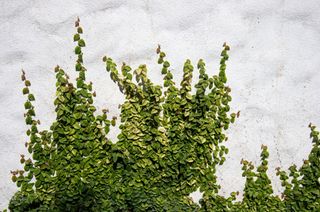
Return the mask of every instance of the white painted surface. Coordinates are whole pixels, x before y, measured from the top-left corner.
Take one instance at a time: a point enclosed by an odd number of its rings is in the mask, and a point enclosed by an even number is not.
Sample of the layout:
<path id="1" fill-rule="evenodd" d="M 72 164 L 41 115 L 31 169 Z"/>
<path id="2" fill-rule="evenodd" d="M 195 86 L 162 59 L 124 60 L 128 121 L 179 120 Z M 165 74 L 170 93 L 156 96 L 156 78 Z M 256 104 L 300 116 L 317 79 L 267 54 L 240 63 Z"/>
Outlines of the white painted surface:
<path id="1" fill-rule="evenodd" d="M 303 158 L 307 157 L 311 144 L 307 125 L 311 122 L 320 126 L 320 1 L 280 0 L 258 1 L 254 0 L 236 1 L 192 1 L 188 0 L 174 1 L 169 0 L 155 1 L 147 0 L 143 1 L 117 0 L 112 1 L 98 0 L 79 1 L 61 0 L 44 1 L 0 0 L 0 7 L 0 118 L 0 209 L 5 208 L 16 187 L 11 181 L 10 170 L 20 168 L 19 153 L 27 153 L 23 145 L 26 140 L 23 103 L 25 99 L 21 92 L 20 69 L 24 68 L 32 84 L 31 88 L 36 97 L 36 111 L 43 127 L 47 128 L 55 117 L 53 103 L 55 87 L 54 67 L 58 64 L 68 72 L 71 77 L 75 76 L 72 38 L 74 31 L 74 21 L 79 15 L 84 31 L 84 37 L 87 43 L 84 60 L 88 70 L 88 80 L 93 81 L 97 94 L 95 103 L 98 108 L 109 107 L 112 114 L 119 114 L 117 107 L 122 101 L 122 96 L 105 71 L 101 58 L 106 54 L 120 63 L 125 61 L 135 67 L 142 62 L 149 66 L 152 79 L 161 83 L 160 69 L 156 64 L 155 48 L 159 42 L 166 51 L 178 80 L 182 75 L 182 66 L 185 59 L 190 58 L 195 64 L 200 57 L 206 61 L 208 70 L 211 74 L 217 73 L 219 56 L 223 42 L 227 41 L 231 48 L 227 71 L 229 82 L 233 96 L 232 108 L 236 111 L 241 109 L 241 116 L 228 132 L 230 152 L 224 165 L 218 169 L 219 180 L 223 187 L 220 193 L 225 194 L 244 188 L 244 180 L 241 176 L 240 159 L 245 158 L 258 163 L 261 143 L 268 145 L 270 150 L 270 175 L 273 182 L 275 193 L 279 193 L 279 181 L 275 176 L 274 168 L 278 166 L 286 168 L 293 163 L 301 164 Z"/>

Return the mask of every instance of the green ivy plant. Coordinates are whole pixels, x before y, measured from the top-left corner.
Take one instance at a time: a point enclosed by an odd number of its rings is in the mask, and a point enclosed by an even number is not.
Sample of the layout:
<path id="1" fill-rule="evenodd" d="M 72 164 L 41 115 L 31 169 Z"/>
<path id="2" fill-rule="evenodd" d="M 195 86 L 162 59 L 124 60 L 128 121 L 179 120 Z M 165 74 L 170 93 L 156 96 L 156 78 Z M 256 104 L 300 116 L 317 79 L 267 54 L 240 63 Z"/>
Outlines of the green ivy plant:
<path id="1" fill-rule="evenodd" d="M 228 139 L 225 132 L 241 112 L 230 113 L 231 90 L 227 85 L 226 64 L 230 47 L 224 43 L 221 55 L 219 74 L 210 76 L 206 73 L 205 63 L 201 58 L 196 67 L 199 73 L 199 78 L 194 87 L 196 92 L 191 92 L 194 67 L 189 59 L 185 61 L 183 69 L 183 79 L 178 87 L 175 82 L 166 55 L 159 46 L 156 51 L 163 78 L 163 86 L 156 85 L 149 79 L 147 65 L 141 65 L 134 70 L 124 62 L 119 68 L 110 57 L 103 57 L 107 72 L 125 96 L 125 102 L 121 105 L 120 132 L 115 143 L 108 139 L 109 130 L 116 125 L 117 117 L 108 117 L 108 110 L 96 111 L 93 101 L 96 94 L 93 90 L 92 83 L 86 81 L 86 69 L 83 62 L 83 50 L 86 44 L 81 36 L 83 31 L 78 18 L 75 24 L 77 31 L 73 38 L 76 45 L 74 51 L 77 57 L 75 69 L 78 73 L 76 83 L 72 83 L 65 71 L 57 65 L 55 69 L 56 77 L 56 97 L 54 101 L 56 117 L 49 130 L 38 131 L 40 121 L 36 119 L 34 104 L 35 97 L 30 91 L 31 84 L 22 71 L 22 80 L 25 85 L 23 92 L 27 99 L 24 105 L 26 110 L 25 121 L 29 127 L 26 133 L 30 140 L 25 143 L 31 157 L 21 155 L 20 161 L 24 166 L 24 170 L 12 171 L 12 181 L 20 188 L 10 201 L 9 206 L 10 211 L 320 211 L 320 148 L 319 134 L 311 124 L 313 147 L 308 159 L 299 170 L 295 166 L 291 166 L 289 176 L 283 171 L 277 170 L 285 190 L 282 197 L 274 196 L 270 180 L 267 175 L 269 153 L 266 146 L 262 146 L 261 164 L 255 172 L 252 163 L 242 159 L 243 175 L 246 179 L 243 200 L 237 201 L 238 192 L 232 192 L 229 198 L 221 196 L 217 193 L 221 187 L 217 182 L 216 169 L 225 162 L 225 156 L 229 151 L 225 144 Z M 203 196 L 199 205 L 192 201 L 189 195 L 199 189 Z"/>

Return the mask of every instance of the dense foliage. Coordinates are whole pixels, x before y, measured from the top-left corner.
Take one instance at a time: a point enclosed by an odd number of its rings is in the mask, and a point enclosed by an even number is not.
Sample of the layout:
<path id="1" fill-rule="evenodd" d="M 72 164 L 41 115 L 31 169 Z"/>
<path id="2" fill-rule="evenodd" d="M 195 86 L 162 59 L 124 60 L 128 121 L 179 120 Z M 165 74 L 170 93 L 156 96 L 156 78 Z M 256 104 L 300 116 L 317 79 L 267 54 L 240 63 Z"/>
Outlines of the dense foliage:
<path id="1" fill-rule="evenodd" d="M 58 65 L 55 69 L 56 77 L 56 98 L 54 102 L 56 115 L 56 120 L 48 130 L 39 131 L 33 104 L 35 97 L 30 91 L 30 82 L 23 71 L 22 78 L 25 84 L 22 93 L 28 97 L 25 103 L 25 120 L 29 128 L 26 132 L 30 139 L 26 144 L 32 159 L 22 155 L 20 160 L 25 170 L 12 171 L 12 180 L 19 187 L 19 191 L 12 197 L 9 206 L 10 211 L 320 211 L 320 145 L 319 134 L 311 124 L 313 147 L 308 159 L 298 171 L 296 166 L 291 166 L 289 177 L 285 171 L 277 170 L 285 190 L 282 197 L 274 196 L 270 181 L 267 175 L 269 153 L 266 146 L 262 146 L 261 163 L 255 172 L 251 162 L 242 160 L 243 174 L 246 179 L 243 201 L 236 201 L 237 192 L 232 192 L 229 198 L 218 195 L 220 186 L 217 182 L 216 169 L 224 163 L 228 149 L 224 144 L 228 139 L 225 132 L 240 114 L 230 113 L 231 89 L 226 86 L 226 63 L 230 47 L 224 43 L 221 57 L 219 75 L 209 76 L 206 72 L 204 60 L 198 62 L 199 79 L 195 85 L 195 92 L 191 93 L 191 84 L 194 68 L 190 60 L 186 60 L 183 69 L 183 78 L 179 87 L 175 83 L 165 53 L 158 47 L 157 52 L 164 82 L 163 87 L 156 85 L 148 78 L 146 65 L 141 65 L 134 70 L 124 62 L 119 69 L 110 57 L 103 57 L 107 72 L 127 99 L 121 106 L 120 125 L 121 131 L 116 142 L 112 142 L 107 136 L 110 129 L 116 125 L 116 117 L 109 118 L 107 108 L 98 113 L 92 101 L 96 95 L 92 88 L 92 83 L 86 81 L 86 69 L 83 63 L 83 48 L 86 44 L 81 36 L 82 30 L 77 20 L 76 24 L 77 32 L 74 36 L 74 40 L 77 44 L 74 51 L 77 56 L 75 68 L 78 73 L 75 86 L 69 79 L 68 75 Z M 199 205 L 194 203 L 188 195 L 198 189 L 204 194 Z"/>

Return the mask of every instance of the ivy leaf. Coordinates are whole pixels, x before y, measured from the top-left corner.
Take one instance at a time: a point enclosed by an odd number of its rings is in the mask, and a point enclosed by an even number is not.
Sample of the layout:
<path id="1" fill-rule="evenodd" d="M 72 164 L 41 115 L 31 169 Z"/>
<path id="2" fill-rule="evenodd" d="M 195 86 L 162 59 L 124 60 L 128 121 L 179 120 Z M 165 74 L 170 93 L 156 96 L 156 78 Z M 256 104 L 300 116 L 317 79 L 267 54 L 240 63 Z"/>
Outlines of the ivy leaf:
<path id="1" fill-rule="evenodd" d="M 81 47 L 85 47 L 85 41 L 82 39 L 81 38 L 78 42 L 78 45 Z"/>
<path id="2" fill-rule="evenodd" d="M 73 39 L 74 41 L 78 41 L 80 39 L 80 35 L 79 34 L 75 34 Z"/>
<path id="3" fill-rule="evenodd" d="M 29 89 L 26 87 L 24 88 L 23 89 L 23 94 L 28 94 L 29 93 Z"/>
<path id="4" fill-rule="evenodd" d="M 79 55 L 80 53 L 81 55 L 81 47 L 80 46 L 76 46 L 75 49 L 75 54 Z"/>
<path id="5" fill-rule="evenodd" d="M 28 96 L 28 100 L 31 101 L 35 101 L 35 98 L 33 94 L 29 94 Z"/>

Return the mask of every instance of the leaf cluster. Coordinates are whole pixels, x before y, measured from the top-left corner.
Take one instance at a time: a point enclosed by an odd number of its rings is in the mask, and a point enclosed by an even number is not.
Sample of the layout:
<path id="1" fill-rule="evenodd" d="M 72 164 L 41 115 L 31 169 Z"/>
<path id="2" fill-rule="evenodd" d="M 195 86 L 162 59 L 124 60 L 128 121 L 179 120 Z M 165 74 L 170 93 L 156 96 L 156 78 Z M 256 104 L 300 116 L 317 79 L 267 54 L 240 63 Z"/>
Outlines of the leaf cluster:
<path id="1" fill-rule="evenodd" d="M 200 59 L 195 68 L 189 59 L 184 62 L 183 77 L 179 87 L 175 83 L 166 54 L 159 46 L 157 50 L 158 60 L 163 78 L 163 86 L 156 85 L 149 79 L 147 66 L 143 64 L 134 70 L 124 62 L 120 68 L 110 57 L 103 57 L 107 72 L 125 96 L 125 101 L 120 107 L 121 111 L 120 120 L 115 117 L 108 117 L 108 109 L 98 112 L 93 103 L 96 94 L 93 90 L 92 83 L 86 81 L 86 69 L 83 62 L 83 48 L 87 45 L 82 37 L 83 30 L 78 19 L 75 24 L 77 31 L 73 38 L 76 45 L 74 52 L 77 57 L 75 69 L 78 73 L 75 85 L 60 66 L 55 67 L 56 81 L 56 97 L 54 101 L 56 117 L 49 130 L 38 131 L 39 122 L 36 118 L 34 106 L 35 97 L 30 91 L 31 82 L 27 79 L 23 70 L 21 78 L 25 85 L 22 92 L 28 97 L 24 105 L 26 110 L 25 121 L 29 127 L 26 133 L 30 140 L 24 144 L 32 157 L 21 156 L 20 161 L 24 166 L 23 170 L 12 171 L 12 180 L 20 189 L 12 198 L 8 207 L 12 211 L 318 211 L 320 207 L 320 162 L 319 133 L 310 125 L 314 145 L 308 159 L 299 170 L 294 166 L 290 167 L 290 177 L 283 171 L 277 170 L 285 190 L 282 198 L 274 196 L 270 180 L 267 175 L 269 154 L 266 146 L 262 146 L 261 163 L 255 172 L 252 163 L 242 159 L 243 175 L 246 179 L 243 201 L 237 201 L 236 197 L 240 192 L 232 192 L 228 198 L 218 195 L 220 186 L 217 182 L 216 169 L 226 161 L 225 156 L 229 151 L 225 144 L 228 139 L 225 132 L 241 113 L 230 113 L 231 90 L 226 84 L 226 62 L 229 58 L 228 53 L 230 47 L 224 43 L 221 55 L 219 74 L 211 76 L 207 74 L 204 61 Z M 116 126 L 116 121 L 120 121 L 119 127 L 121 131 L 115 142 L 107 138 L 111 128 Z M 193 202 L 189 195 L 199 189 L 203 196 L 199 205 Z M 199 70 L 199 78 L 192 93 L 192 81 L 195 69 Z"/>

